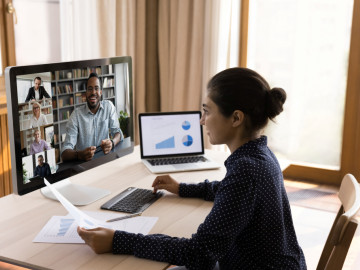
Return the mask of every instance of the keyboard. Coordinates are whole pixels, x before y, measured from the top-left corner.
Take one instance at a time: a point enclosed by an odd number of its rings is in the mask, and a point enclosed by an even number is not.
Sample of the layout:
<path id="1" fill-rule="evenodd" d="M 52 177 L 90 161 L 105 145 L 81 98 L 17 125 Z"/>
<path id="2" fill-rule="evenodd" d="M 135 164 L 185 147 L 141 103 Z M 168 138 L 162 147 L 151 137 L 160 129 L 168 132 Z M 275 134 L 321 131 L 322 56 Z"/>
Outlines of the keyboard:
<path id="1" fill-rule="evenodd" d="M 148 162 L 153 166 L 164 165 L 178 164 L 191 163 L 202 162 L 206 162 L 207 160 L 205 157 L 201 156 L 197 156 L 191 157 L 187 156 L 188 157 L 165 158 L 149 159 L 148 158 Z"/>
<path id="2" fill-rule="evenodd" d="M 151 190 L 132 187 L 128 188 L 111 199 L 101 206 L 101 209 L 116 211 L 130 213 L 135 213 L 142 212 L 158 199 L 165 193 L 159 190 L 155 195 Z"/>

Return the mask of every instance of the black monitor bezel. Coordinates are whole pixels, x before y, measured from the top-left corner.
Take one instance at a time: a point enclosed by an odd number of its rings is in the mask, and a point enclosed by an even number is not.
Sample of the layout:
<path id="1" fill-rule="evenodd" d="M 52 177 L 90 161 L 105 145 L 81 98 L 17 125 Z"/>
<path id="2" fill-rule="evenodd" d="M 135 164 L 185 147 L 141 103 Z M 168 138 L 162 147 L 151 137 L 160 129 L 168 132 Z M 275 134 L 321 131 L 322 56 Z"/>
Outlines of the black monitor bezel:
<path id="1" fill-rule="evenodd" d="M 23 184 L 22 156 L 21 152 L 20 131 L 18 108 L 17 76 L 22 75 L 57 71 L 71 69 L 82 68 L 115 64 L 128 63 L 129 81 L 130 117 L 130 129 L 132 132 L 130 147 L 122 150 L 118 153 L 111 155 L 111 159 L 108 157 L 104 157 L 105 163 L 114 159 L 133 152 L 135 135 L 134 128 L 134 112 L 133 99 L 132 66 L 132 60 L 130 56 L 123 56 L 121 57 L 114 57 L 64 62 L 42 64 L 23 66 L 14 66 L 6 67 L 5 72 L 5 80 L 7 100 L 9 138 L 11 155 L 11 166 L 13 193 L 20 195 L 23 195 L 43 187 L 45 186 L 44 182 L 40 183 L 34 182 Z M 81 170 L 72 170 L 72 173 L 66 177 L 68 177 L 89 169 L 95 166 L 92 163 L 91 166 L 80 166 Z M 60 179 L 56 179 L 52 182 L 62 181 L 65 177 Z M 14 122 L 14 116 L 16 120 Z"/>

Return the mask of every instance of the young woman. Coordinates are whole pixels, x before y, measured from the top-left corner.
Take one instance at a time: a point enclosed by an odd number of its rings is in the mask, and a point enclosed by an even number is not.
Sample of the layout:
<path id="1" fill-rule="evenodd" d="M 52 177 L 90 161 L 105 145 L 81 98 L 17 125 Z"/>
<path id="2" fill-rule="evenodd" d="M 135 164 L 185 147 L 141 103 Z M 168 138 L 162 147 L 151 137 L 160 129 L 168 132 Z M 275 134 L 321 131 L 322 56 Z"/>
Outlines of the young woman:
<path id="1" fill-rule="evenodd" d="M 298 243 L 293 225 L 289 204 L 283 182 L 282 172 L 275 156 L 267 146 L 267 138 L 260 133 L 269 120 L 274 119 L 282 110 L 287 95 L 281 87 L 271 89 L 265 79 L 252 70 L 244 68 L 231 68 L 217 74 L 208 82 L 208 94 L 203 105 L 204 112 L 200 121 L 204 126 L 212 144 L 226 144 L 232 153 L 225 162 L 227 172 L 223 180 L 210 182 L 206 180 L 198 184 L 180 184 L 168 175 L 156 177 L 153 183 L 154 191 L 164 189 L 183 197 L 200 197 L 214 202 L 212 210 L 190 239 L 172 237 L 158 234 L 145 236 L 101 228 L 90 230 L 78 228 L 78 233 L 96 253 L 111 252 L 115 254 L 132 254 L 138 257 L 167 262 L 185 267 L 181 269 L 213 269 L 216 265 L 221 269 L 307 269 L 303 253 Z"/>

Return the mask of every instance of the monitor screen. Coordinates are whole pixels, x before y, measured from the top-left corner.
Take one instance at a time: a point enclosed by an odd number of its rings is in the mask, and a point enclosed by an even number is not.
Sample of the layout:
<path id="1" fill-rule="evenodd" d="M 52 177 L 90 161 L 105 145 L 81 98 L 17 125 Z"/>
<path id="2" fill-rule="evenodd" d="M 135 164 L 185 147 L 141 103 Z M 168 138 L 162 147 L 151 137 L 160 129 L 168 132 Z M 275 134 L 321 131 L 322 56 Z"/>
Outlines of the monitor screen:
<path id="1" fill-rule="evenodd" d="M 134 140 L 132 76 L 132 64 L 130 56 L 89 60 L 46 64 L 26 66 L 7 67 L 5 71 L 7 98 L 9 134 L 10 141 L 13 188 L 14 193 L 22 195 L 45 186 L 43 180 L 44 176 L 49 182 L 54 183 L 130 153 L 134 147 Z M 90 147 L 91 154 L 85 157 L 82 151 Z M 103 142 L 111 142 L 108 152 L 103 146 Z M 65 157 L 63 153 L 70 149 L 70 158 Z M 90 87 L 90 77 L 95 80 L 95 84 Z M 94 107 L 99 108 L 94 113 Z"/>

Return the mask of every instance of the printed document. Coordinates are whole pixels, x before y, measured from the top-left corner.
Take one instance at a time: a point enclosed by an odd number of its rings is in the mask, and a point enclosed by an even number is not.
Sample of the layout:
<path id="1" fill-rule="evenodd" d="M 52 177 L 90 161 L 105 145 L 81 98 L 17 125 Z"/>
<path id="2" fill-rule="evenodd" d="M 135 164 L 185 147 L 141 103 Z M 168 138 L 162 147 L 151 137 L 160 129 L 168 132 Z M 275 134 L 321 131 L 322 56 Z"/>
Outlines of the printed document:
<path id="1" fill-rule="evenodd" d="M 75 219 L 69 214 L 66 216 L 53 216 L 42 229 L 32 242 L 59 243 L 85 243 L 78 235 L 77 230 L 78 225 Z M 120 230 L 132 233 L 140 233 L 145 235 L 148 234 L 157 221 L 159 217 L 148 217 L 141 216 L 112 222 L 106 226 L 116 230 Z M 105 223 L 105 221 L 114 218 L 125 216 L 125 214 L 116 213 L 109 211 L 100 212 L 84 211 L 83 214 L 97 220 L 101 223 Z"/>

